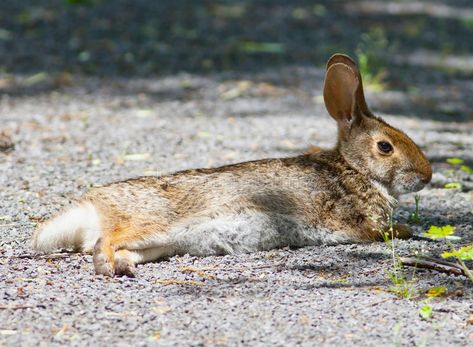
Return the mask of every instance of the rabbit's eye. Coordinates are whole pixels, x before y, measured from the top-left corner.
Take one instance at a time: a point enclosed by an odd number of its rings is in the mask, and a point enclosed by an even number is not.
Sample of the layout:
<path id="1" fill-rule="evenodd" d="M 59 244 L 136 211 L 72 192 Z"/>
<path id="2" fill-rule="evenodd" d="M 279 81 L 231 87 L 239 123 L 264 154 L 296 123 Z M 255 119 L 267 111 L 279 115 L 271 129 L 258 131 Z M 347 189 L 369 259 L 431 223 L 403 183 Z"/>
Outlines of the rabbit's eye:
<path id="1" fill-rule="evenodd" d="M 383 141 L 381 141 L 377 143 L 378 148 L 381 153 L 385 154 L 389 154 L 393 152 L 393 148 L 391 144 L 387 142 Z"/>

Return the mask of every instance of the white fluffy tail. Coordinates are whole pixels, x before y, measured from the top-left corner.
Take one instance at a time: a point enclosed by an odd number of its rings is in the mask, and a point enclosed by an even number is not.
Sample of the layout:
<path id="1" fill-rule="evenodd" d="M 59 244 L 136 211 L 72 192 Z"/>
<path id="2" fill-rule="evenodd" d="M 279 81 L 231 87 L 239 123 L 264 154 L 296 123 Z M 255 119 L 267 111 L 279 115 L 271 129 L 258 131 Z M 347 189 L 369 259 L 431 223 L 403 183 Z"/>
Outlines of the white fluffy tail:
<path id="1" fill-rule="evenodd" d="M 98 212 L 92 203 L 88 202 L 73 207 L 64 213 L 49 221 L 37 230 L 33 238 L 33 247 L 37 252 L 48 253 L 63 249 L 71 249 L 88 252 L 92 251 L 96 242 L 101 234 L 100 222 Z"/>

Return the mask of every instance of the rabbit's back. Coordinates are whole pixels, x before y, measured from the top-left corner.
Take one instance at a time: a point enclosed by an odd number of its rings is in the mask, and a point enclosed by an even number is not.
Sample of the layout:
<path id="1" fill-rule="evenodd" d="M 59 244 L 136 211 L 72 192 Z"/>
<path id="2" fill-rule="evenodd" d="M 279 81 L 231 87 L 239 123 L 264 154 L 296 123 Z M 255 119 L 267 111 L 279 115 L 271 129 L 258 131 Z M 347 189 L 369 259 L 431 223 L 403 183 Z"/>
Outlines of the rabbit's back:
<path id="1" fill-rule="evenodd" d="M 270 159 L 225 166 L 213 169 L 188 170 L 165 176 L 156 176 L 142 177 L 114 183 L 106 186 L 92 189 L 84 196 L 82 200 L 91 202 L 105 214 L 113 214 L 115 219 L 120 220 L 143 218 L 149 222 L 156 218 L 163 228 L 186 218 L 205 216 L 209 217 L 231 213 L 237 213 L 249 210 L 301 216 L 313 208 L 314 198 L 322 192 L 327 192 L 327 184 L 334 186 L 336 176 L 328 167 L 324 176 L 315 160 L 306 155 L 293 158 Z"/>
<path id="2" fill-rule="evenodd" d="M 324 243 L 336 243 L 348 238 L 345 234 L 335 233 L 329 228 L 330 222 L 324 223 L 325 216 L 332 208 L 333 195 L 337 193 L 336 173 L 314 155 L 305 155 L 293 158 L 271 159 L 244 163 L 213 169 L 188 170 L 164 177 L 144 177 L 116 183 L 92 190 L 83 198 L 97 207 L 102 218 L 102 228 L 109 228 L 106 233 L 124 236 L 128 234 L 133 235 L 133 241 L 126 237 L 123 242 L 129 248 L 166 247 L 170 255 L 188 253 L 198 255 L 244 253 L 286 246 L 303 246 Z M 138 232 L 142 237 L 136 238 Z"/>

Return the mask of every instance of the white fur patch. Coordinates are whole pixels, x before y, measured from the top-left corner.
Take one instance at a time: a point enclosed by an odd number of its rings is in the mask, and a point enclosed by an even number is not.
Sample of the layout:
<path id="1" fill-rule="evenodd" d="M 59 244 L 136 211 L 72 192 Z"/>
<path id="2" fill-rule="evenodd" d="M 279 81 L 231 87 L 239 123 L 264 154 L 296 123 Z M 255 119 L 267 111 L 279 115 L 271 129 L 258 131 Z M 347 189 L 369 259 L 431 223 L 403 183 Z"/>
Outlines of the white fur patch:
<path id="1" fill-rule="evenodd" d="M 391 195 L 386 187 L 377 181 L 373 180 L 371 180 L 371 182 L 375 187 L 387 201 L 391 207 L 394 207 L 397 203 L 397 198 Z"/>
<path id="2" fill-rule="evenodd" d="M 92 251 L 96 242 L 101 234 L 99 218 L 96 208 L 90 203 L 86 203 L 74 207 L 45 224 L 37 234 L 33 244 L 35 250 L 46 253 L 55 251 L 61 249 L 71 249 L 80 250 L 88 252 Z"/>
<path id="3" fill-rule="evenodd" d="M 135 264 L 143 263 L 151 261 L 173 255 L 173 253 L 169 254 L 169 248 L 163 247 L 153 247 L 155 248 L 150 248 L 138 250 L 120 250 L 115 253 L 115 258 L 116 260 L 122 257 L 130 261 Z"/>
<path id="4" fill-rule="evenodd" d="M 295 217 L 285 215 L 256 212 L 251 213 L 247 213 L 228 216 L 219 216 L 215 218 L 201 218 L 197 220 L 190 219 L 171 228 L 170 233 L 171 243 L 177 254 L 187 253 L 201 256 L 240 253 L 247 253 L 287 246 L 298 247 L 321 244 L 332 244 L 349 241 L 348 236 L 320 227 L 314 228 L 302 223 Z"/>

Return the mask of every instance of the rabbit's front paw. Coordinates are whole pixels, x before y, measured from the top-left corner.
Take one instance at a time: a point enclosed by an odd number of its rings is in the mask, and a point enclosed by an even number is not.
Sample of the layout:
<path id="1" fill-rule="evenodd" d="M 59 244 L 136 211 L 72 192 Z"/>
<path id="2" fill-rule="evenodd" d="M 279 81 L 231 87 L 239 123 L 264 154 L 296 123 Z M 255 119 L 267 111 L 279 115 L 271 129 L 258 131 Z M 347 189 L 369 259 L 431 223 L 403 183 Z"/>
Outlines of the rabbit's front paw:
<path id="1" fill-rule="evenodd" d="M 395 224 L 393 227 L 393 236 L 394 238 L 403 239 L 408 239 L 412 238 L 413 234 L 412 230 L 407 226 L 402 224 Z"/>
<path id="2" fill-rule="evenodd" d="M 135 264 L 129 260 L 125 258 L 117 257 L 115 261 L 115 275 L 120 276 L 135 277 L 135 273 L 134 272 L 136 268 Z"/>

